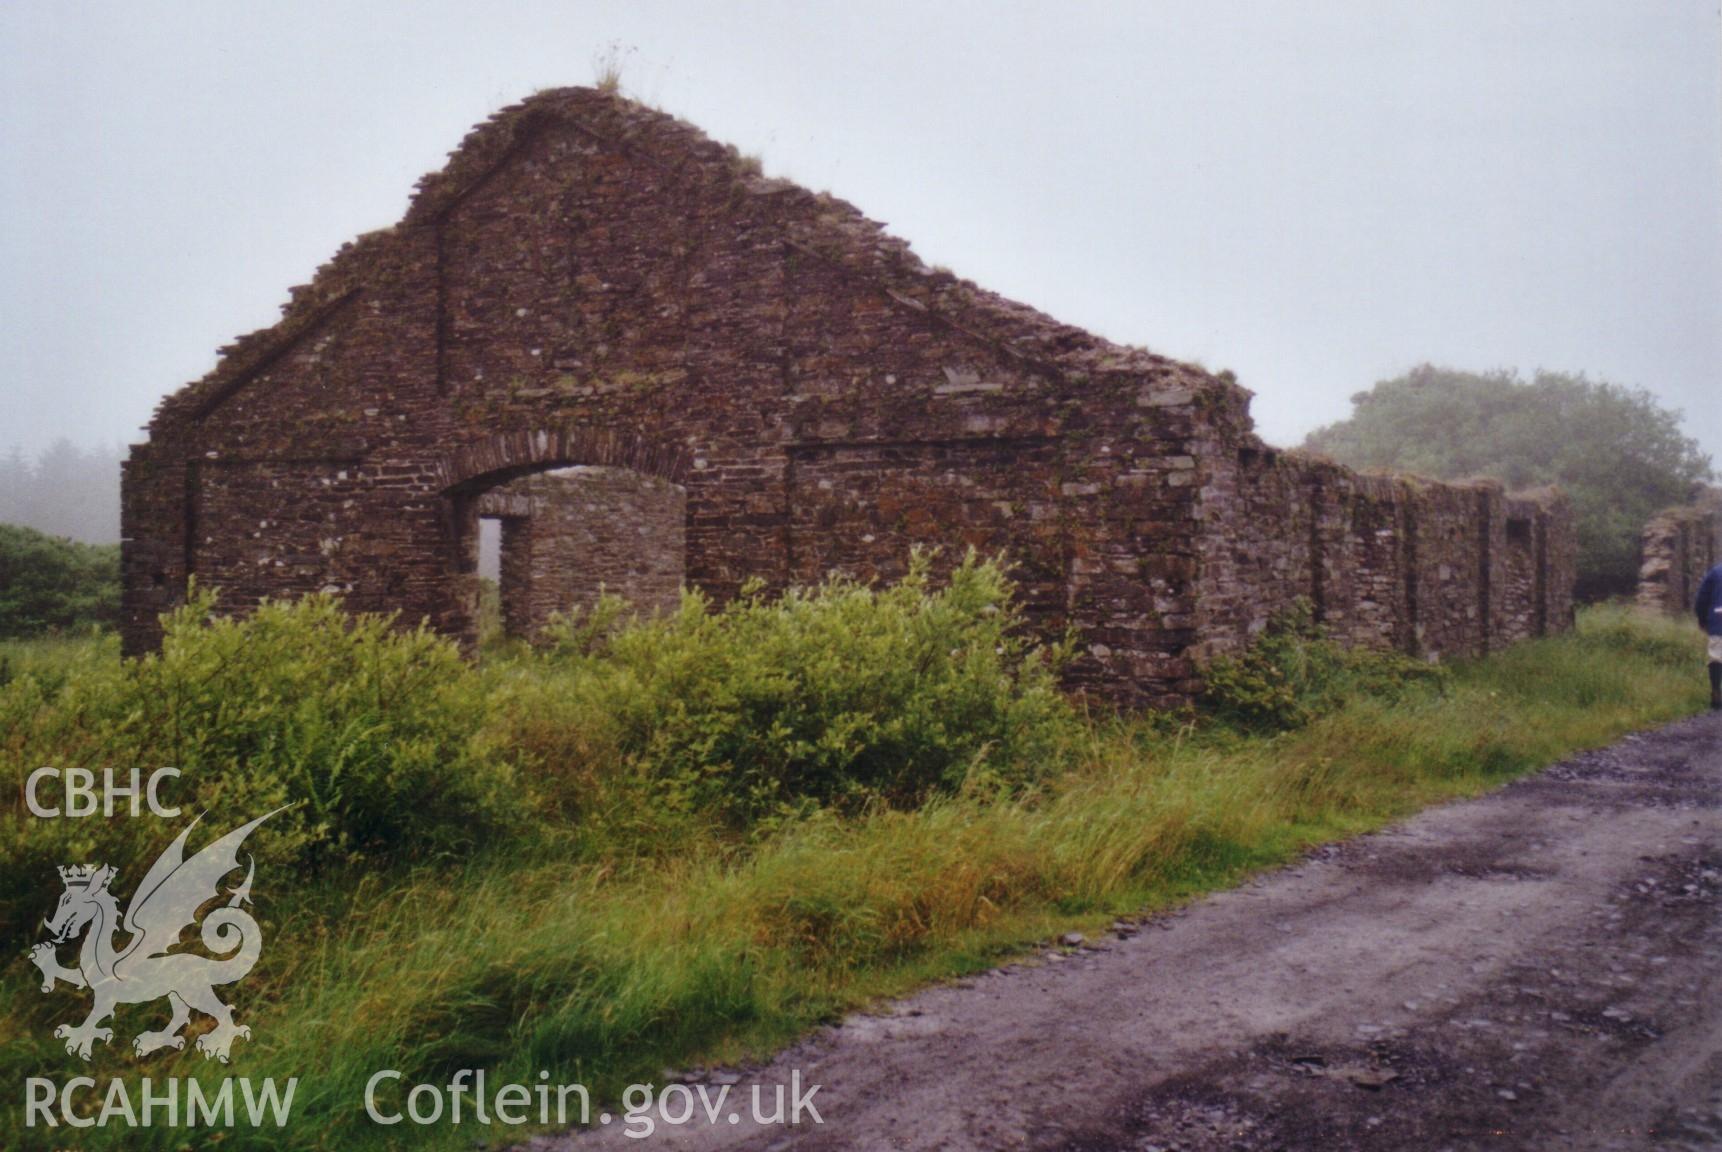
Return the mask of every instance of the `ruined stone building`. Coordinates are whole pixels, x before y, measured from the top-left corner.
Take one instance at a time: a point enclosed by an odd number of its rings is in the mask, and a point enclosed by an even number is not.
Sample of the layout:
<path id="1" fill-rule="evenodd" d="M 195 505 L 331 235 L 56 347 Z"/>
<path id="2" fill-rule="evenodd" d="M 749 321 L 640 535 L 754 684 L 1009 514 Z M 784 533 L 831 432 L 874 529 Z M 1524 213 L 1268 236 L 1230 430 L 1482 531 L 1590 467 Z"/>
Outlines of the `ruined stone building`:
<path id="1" fill-rule="evenodd" d="M 397 611 L 458 638 L 474 634 L 477 524 L 486 516 L 503 521 L 506 615 L 521 632 L 603 584 L 654 605 L 684 581 L 721 599 L 755 576 L 776 589 L 838 571 L 887 581 L 903 571 L 913 544 L 1009 553 L 1031 623 L 1052 633 L 1074 624 L 1082 641 L 1072 680 L 1128 703 L 1175 700 L 1199 688 L 1202 660 L 1237 646 L 1300 595 L 1346 640 L 1437 656 L 1472 654 L 1568 624 L 1574 550 L 1569 511 L 1559 497 L 1509 498 L 1494 484 L 1446 485 L 1364 475 L 1269 448 L 1252 433 L 1247 392 L 1227 377 L 1098 338 L 931 267 L 845 202 L 772 178 L 683 122 L 597 90 L 547 91 L 483 123 L 418 191 L 401 223 L 348 244 L 292 297 L 279 324 L 231 344 L 213 373 L 167 398 L 125 468 L 123 517 L 126 650 L 148 651 L 191 577 L 240 612 L 264 599 L 333 589 L 356 611 Z"/>
<path id="2" fill-rule="evenodd" d="M 1641 536 L 1641 563 L 1636 599 L 1640 605 L 1685 617 L 1691 612 L 1699 585 L 1708 571 L 1722 560 L 1722 489 L 1705 488 L 1687 505 L 1666 510 L 1649 520 Z"/>

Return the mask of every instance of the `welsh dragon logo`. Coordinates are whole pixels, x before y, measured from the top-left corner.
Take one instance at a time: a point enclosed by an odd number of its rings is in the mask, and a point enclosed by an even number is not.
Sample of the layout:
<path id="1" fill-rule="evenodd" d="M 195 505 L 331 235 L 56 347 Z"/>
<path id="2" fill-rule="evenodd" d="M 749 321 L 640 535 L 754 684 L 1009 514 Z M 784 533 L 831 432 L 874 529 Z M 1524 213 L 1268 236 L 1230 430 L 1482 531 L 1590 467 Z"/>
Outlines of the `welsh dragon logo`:
<path id="1" fill-rule="evenodd" d="M 81 1025 L 60 1024 L 53 1035 L 66 1041 L 66 1051 L 89 1061 L 93 1041 L 111 1042 L 112 1030 L 99 1026 L 119 1004 L 145 1003 L 166 996 L 172 1015 L 165 1029 L 140 1033 L 132 1043 L 139 1057 L 166 1047 L 182 1050 L 186 1039 L 179 1034 L 194 1010 L 214 1018 L 216 1026 L 195 1041 L 198 1051 L 226 1063 L 235 1038 L 250 1038 L 250 1028 L 234 1024 L 232 1009 L 215 996 L 215 987 L 237 982 L 250 972 L 261 954 L 262 936 L 256 920 L 240 906 L 249 902 L 255 863 L 249 859 L 245 881 L 228 892 L 227 904 L 209 911 L 201 920 L 200 935 L 204 947 L 224 959 L 174 951 L 183 930 L 197 922 L 198 908 L 222 895 L 220 882 L 239 867 L 238 852 L 245 838 L 280 808 L 223 835 L 186 860 L 184 843 L 201 818 L 194 819 L 148 869 L 122 919 L 111 887 L 118 873 L 110 865 L 60 867 L 64 890 L 54 915 L 43 923 L 53 940 L 37 944 L 28 957 L 43 975 L 42 992 L 52 992 L 58 980 L 93 992 L 93 1006 Z M 55 949 L 82 934 L 76 970 L 61 966 Z M 116 940 L 122 922 L 130 939 L 121 947 Z"/>

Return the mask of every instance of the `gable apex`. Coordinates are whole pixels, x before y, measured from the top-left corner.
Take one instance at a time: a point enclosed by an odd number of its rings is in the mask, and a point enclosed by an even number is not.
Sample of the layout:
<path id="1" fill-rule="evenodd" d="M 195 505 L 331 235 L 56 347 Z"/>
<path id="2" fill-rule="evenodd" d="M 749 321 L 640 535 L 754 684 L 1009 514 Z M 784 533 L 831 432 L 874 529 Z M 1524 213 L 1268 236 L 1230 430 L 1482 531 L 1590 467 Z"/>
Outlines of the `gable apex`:
<path id="1" fill-rule="evenodd" d="M 503 169 L 541 130 L 564 124 L 629 160 L 676 173 L 693 164 L 735 184 L 738 204 L 768 221 L 791 249 L 838 267 L 878 289 L 894 303 L 993 346 L 1008 357 L 1073 382 L 1101 374 L 1123 373 L 1168 387 L 1226 392 L 1240 405 L 1248 392 L 1195 367 L 1131 346 L 1119 345 L 924 263 L 904 241 L 842 199 L 759 173 L 733 146 L 716 142 L 690 123 L 610 92 L 584 87 L 548 89 L 500 110 L 468 132 L 443 168 L 420 178 L 401 222 L 348 241 L 306 284 L 290 289 L 280 322 L 224 345 L 213 372 L 162 400 L 156 417 L 197 418 L 244 385 L 340 303 L 362 293 L 375 266 L 387 264 L 390 251 L 424 228 L 437 228 L 467 198 Z"/>

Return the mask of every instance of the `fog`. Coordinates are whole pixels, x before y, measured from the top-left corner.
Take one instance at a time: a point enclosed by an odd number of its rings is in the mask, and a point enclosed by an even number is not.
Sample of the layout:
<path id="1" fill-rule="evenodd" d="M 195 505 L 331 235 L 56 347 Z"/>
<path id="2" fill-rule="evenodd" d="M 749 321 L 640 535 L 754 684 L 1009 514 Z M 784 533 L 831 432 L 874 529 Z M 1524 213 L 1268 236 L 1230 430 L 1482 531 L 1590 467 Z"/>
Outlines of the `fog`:
<path id="1" fill-rule="evenodd" d="M 589 82 L 596 58 L 617 45 L 626 89 L 763 158 L 766 171 L 837 193 L 912 242 L 923 258 L 1108 337 L 1235 372 L 1254 391 L 1263 434 L 1284 443 L 1347 413 L 1349 395 L 1426 359 L 1468 369 L 1557 368 L 1642 386 L 1688 413 L 1687 429 L 1722 458 L 1717 396 L 1722 353 L 1722 20 L 1714 3 L 1385 3 L 1381 0 L 1214 3 L 553 3 L 41 4 L 13 2 L 0 14 L 0 445 L 39 454 L 60 436 L 90 446 L 135 440 L 158 398 L 208 370 L 219 344 L 274 321 L 287 293 L 352 235 L 396 221 L 418 176 L 437 167 L 473 122 L 540 87 Z"/>

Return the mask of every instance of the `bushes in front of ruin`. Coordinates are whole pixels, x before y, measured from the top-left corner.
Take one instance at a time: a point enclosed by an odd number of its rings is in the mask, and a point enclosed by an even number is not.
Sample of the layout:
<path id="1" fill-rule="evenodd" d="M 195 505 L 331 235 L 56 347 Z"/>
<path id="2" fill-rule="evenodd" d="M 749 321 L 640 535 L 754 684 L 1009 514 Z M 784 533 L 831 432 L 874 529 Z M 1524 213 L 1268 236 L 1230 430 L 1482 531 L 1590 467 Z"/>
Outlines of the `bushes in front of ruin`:
<path id="1" fill-rule="evenodd" d="M 558 651 L 504 654 L 471 667 L 443 641 L 343 617 L 328 600 L 268 609 L 240 623 L 212 621 L 207 599 L 173 619 L 160 665 L 121 665 L 110 639 L 36 655 L 0 694 L 0 777 L 58 749 L 99 768 L 191 749 L 202 768 L 170 797 L 187 807 L 183 820 L 16 820 L 21 804 L 0 815 L 0 942 L 12 949 L 8 981 L 36 985 L 22 952 L 58 896 L 52 864 L 118 863 L 125 896 L 174 832 L 208 804 L 204 833 L 226 829 L 275 795 L 228 791 L 258 758 L 289 772 L 288 748 L 317 748 L 316 761 L 375 760 L 372 725 L 443 747 L 444 767 L 530 781 L 538 817 L 402 788 L 388 817 L 413 823 L 391 853 L 376 843 L 348 870 L 267 867 L 263 858 L 330 861 L 340 841 L 248 842 L 259 854 L 254 899 L 267 944 L 236 1008 L 260 1039 L 241 1050 L 251 1077 L 318 1075 L 281 1148 L 383 1148 L 388 1135 L 348 1105 L 384 1065 L 414 1081 L 482 1067 L 493 1084 L 550 1074 L 591 1085 L 597 1098 L 670 1069 L 772 1049 L 813 1026 L 928 979 L 969 973 L 1062 936 L 1179 903 L 1309 849 L 1703 707 L 1702 638 L 1685 623 L 1588 608 L 1576 629 L 1405 680 L 1355 678 L 1370 691 L 1294 732 L 1250 736 L 1207 718 L 1132 717 L 1085 724 L 1050 694 L 1052 654 L 1016 643 L 1007 585 L 993 567 L 967 565 L 946 584 L 920 568 L 916 593 L 835 583 L 776 602 L 755 595 L 722 609 L 696 601 L 671 620 L 637 622 L 614 600 L 557 628 Z M 88 1069 L 52 1033 L 74 1010 L 64 994 L 13 996 L 1 1024 L 0 1075 L 77 1075 Z M 1281 622 L 1244 658 L 1266 684 L 1331 685 L 1346 674 L 1302 615 Z M 702 795 L 754 750 L 823 805 L 807 816 L 781 792 L 746 810 Z M 210 1074 L 195 1046 L 135 1063 L 123 1012 L 112 1049 L 96 1049 L 117 1077 Z M 87 1128 L 79 1146 L 133 1148 L 141 1128 Z M 432 1148 L 472 1143 L 471 1127 L 425 1129 Z M 760 670 L 798 668 L 799 684 L 761 683 Z M 876 783 L 829 788 L 826 781 L 864 773 Z M 905 729 L 888 723 L 900 708 L 920 710 Z M 1440 675 L 1440 692 L 1412 687 Z"/>
<path id="2" fill-rule="evenodd" d="M 1342 647 L 1316 622 L 1311 604 L 1300 597 L 1287 611 L 1275 617 L 1242 653 L 1215 658 L 1207 667 L 1200 707 L 1213 718 L 1249 732 L 1287 731 L 1300 728 L 1359 697 L 1396 700 L 1414 685 L 1440 686 L 1445 677 L 1444 669 L 1399 653 Z"/>
<path id="3" fill-rule="evenodd" d="M 167 619 L 161 651 L 138 661 L 86 660 L 67 676 L 32 668 L 0 687 L 0 773 L 18 793 L 38 766 L 112 773 L 122 786 L 165 765 L 181 770 L 163 794 L 214 834 L 285 805 L 247 844 L 261 863 L 307 875 L 459 855 L 486 845 L 533 845 L 571 834 L 596 849 L 672 850 L 696 832 L 732 842 L 820 808 L 852 813 L 873 807 L 910 807 L 937 793 L 1013 791 L 1068 763 L 1082 725 L 1056 682 L 1061 653 L 1024 640 L 1009 578 L 998 564 L 969 557 L 935 586 L 928 557 L 916 556 L 904 581 L 884 589 L 841 580 L 771 598 L 754 588 L 720 609 L 694 593 L 669 617 L 632 619 L 616 600 L 552 625 L 548 649 L 514 652 L 474 667 L 449 640 L 378 615 L 349 616 L 333 597 L 266 603 L 243 618 L 222 617 L 216 597 L 200 591 Z M 161 847 L 154 819 L 34 819 L 19 805 L 4 816 L 3 872 L 25 886 L 0 885 L 0 935 L 50 866 L 76 861 L 145 863 Z"/>
<path id="4" fill-rule="evenodd" d="M 551 626 L 549 650 L 498 671 L 492 711 L 493 744 L 512 749 L 559 809 L 584 821 L 647 821 L 656 836 L 665 820 L 713 820 L 732 829 L 755 829 L 822 805 L 851 813 L 871 806 L 907 807 L 935 794 L 985 788 L 1015 789 L 1066 762 L 1080 722 L 1057 682 L 1063 651 L 1024 639 L 1010 580 L 999 564 L 970 555 L 937 583 L 927 555 L 916 555 L 904 580 L 883 589 L 840 578 L 770 599 L 754 588 L 721 608 L 690 592 L 674 615 L 622 622 L 616 601 Z"/>
<path id="5" fill-rule="evenodd" d="M 247 844 L 260 861 L 313 873 L 362 861 L 454 854 L 530 826 L 533 802 L 506 758 L 487 754 L 476 740 L 485 705 L 477 674 L 448 641 L 422 630 L 399 630 L 387 616 L 348 616 L 330 596 L 264 605 L 243 620 L 218 616 L 215 598 L 201 591 L 167 619 L 162 651 L 140 660 L 91 662 L 65 678 L 25 672 L 0 688 L 0 774 L 17 797 L 36 768 L 87 769 L 98 784 L 108 772 L 122 788 L 166 765 L 182 773 L 162 786 L 162 800 L 202 819 L 210 836 L 285 805 Z M 146 864 L 160 848 L 160 821 L 101 817 L 42 819 L 29 814 L 21 801 L 2 818 L 4 873 L 36 888 L 52 866 L 72 861 Z M 0 892 L 0 922 L 8 922 L 12 891 Z M 42 794 L 57 796 L 52 780 Z"/>
<path id="6" fill-rule="evenodd" d="M 117 621 L 120 601 L 119 546 L 85 544 L 14 525 L 0 523 L 0 639 L 80 632 L 109 626 Z"/>

